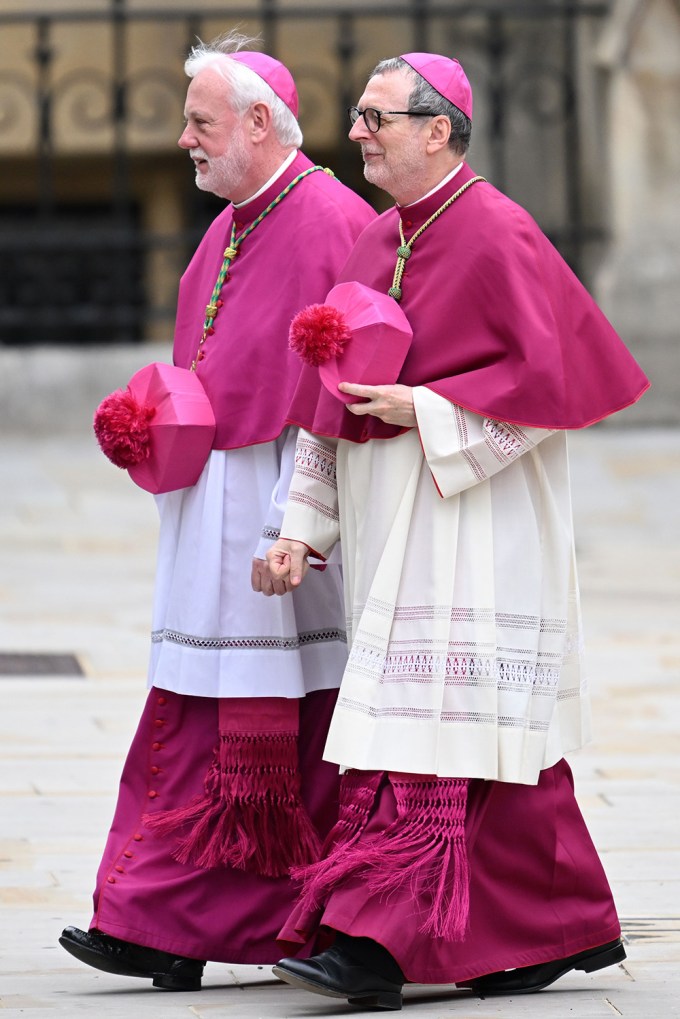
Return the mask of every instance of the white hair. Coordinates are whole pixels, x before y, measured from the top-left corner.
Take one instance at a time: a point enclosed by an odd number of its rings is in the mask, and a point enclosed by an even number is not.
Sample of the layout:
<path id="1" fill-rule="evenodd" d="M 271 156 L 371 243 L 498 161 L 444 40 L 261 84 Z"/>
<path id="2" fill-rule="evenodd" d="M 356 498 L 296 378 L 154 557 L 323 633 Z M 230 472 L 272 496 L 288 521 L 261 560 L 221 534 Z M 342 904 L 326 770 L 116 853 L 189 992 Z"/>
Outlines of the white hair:
<path id="1" fill-rule="evenodd" d="M 271 109 L 273 129 L 281 146 L 299 148 L 302 144 L 303 137 L 298 123 L 291 110 L 259 75 L 240 61 L 229 59 L 229 55 L 252 45 L 257 41 L 233 31 L 206 43 L 202 42 L 192 48 L 183 68 L 189 78 L 193 78 L 200 72 L 209 67 L 218 72 L 231 87 L 227 101 L 235 113 L 242 116 L 254 102 L 264 102 Z"/>

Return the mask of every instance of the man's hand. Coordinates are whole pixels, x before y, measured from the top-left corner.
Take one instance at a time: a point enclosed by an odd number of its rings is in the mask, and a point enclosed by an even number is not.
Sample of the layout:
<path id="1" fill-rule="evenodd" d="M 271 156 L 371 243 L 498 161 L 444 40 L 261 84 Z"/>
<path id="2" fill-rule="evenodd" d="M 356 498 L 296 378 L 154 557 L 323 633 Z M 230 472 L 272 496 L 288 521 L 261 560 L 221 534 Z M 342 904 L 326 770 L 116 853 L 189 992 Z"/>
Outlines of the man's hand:
<path id="1" fill-rule="evenodd" d="M 369 386 L 343 382 L 337 387 L 343 392 L 349 394 L 367 398 L 368 402 L 348 404 L 347 409 L 355 415 L 362 415 L 369 414 L 377 417 L 386 423 L 408 428 L 417 426 L 411 387 L 398 384 L 391 385 Z"/>
<path id="2" fill-rule="evenodd" d="M 253 591 L 262 593 L 267 596 L 277 595 L 281 595 L 285 594 L 287 590 L 284 582 L 273 577 L 266 560 L 253 557 L 251 573 L 251 584 Z"/>
<path id="3" fill-rule="evenodd" d="M 309 547 L 301 542 L 283 538 L 279 538 L 266 554 L 269 571 L 272 577 L 273 593 L 280 594 L 290 592 L 300 584 L 309 568 L 307 557 L 310 551 Z"/>

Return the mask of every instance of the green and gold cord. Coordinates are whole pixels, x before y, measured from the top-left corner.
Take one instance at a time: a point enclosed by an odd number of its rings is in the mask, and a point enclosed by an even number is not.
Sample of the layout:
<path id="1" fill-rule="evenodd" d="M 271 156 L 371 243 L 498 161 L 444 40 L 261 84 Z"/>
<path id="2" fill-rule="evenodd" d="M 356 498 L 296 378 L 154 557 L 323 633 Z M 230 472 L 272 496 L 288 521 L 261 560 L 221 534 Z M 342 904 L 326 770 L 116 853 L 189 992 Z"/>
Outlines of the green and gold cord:
<path id="1" fill-rule="evenodd" d="M 479 176 L 475 176 L 468 181 L 438 209 L 432 215 L 414 234 L 407 243 L 405 240 L 401 216 L 399 220 L 399 228 L 401 243 L 396 252 L 398 257 L 394 273 L 392 285 L 387 294 L 399 302 L 402 297 L 402 280 L 406 262 L 412 253 L 412 248 L 415 242 L 430 225 L 472 185 L 478 182 L 485 182 L 486 178 Z"/>
<path id="2" fill-rule="evenodd" d="M 290 192 L 298 183 L 313 172 L 322 171 L 330 176 L 334 176 L 333 171 L 316 164 L 296 176 L 250 225 L 237 239 L 236 234 L 236 225 L 233 221 L 229 245 L 223 253 L 223 262 L 214 286 L 209 304 L 206 307 L 202 333 L 196 356 L 192 362 L 190 370 L 195 372 L 200 356 L 200 349 L 205 342 L 207 337 L 214 332 L 213 323 L 221 307 L 220 294 L 229 269 L 233 261 L 237 256 L 242 243 L 271 212 Z"/>

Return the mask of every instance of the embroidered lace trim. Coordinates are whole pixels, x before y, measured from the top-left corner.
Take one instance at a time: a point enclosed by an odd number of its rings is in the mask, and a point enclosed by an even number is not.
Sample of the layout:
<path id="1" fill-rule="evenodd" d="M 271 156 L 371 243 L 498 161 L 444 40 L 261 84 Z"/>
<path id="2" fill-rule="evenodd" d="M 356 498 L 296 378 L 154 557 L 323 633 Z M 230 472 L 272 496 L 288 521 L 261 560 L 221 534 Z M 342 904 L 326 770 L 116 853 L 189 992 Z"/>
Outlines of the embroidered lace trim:
<path id="1" fill-rule="evenodd" d="M 485 443 L 487 447 L 498 460 L 504 463 L 511 462 L 533 447 L 534 443 L 531 442 L 525 432 L 518 426 L 506 423 L 502 423 L 492 419 L 484 419 L 483 426 Z"/>
<path id="2" fill-rule="evenodd" d="M 538 732 L 546 732 L 550 724 L 549 720 L 510 715 L 501 715 L 490 712 L 450 711 L 428 708 L 397 706 L 378 707 L 347 698 L 341 695 L 337 702 L 339 707 L 375 718 L 399 718 L 425 720 L 439 719 L 442 723 L 457 724 L 470 723 L 505 728 L 518 728 Z"/>
<path id="3" fill-rule="evenodd" d="M 272 649 L 288 651 L 297 649 L 313 643 L 325 643 L 338 641 L 346 644 L 347 638 L 345 631 L 337 629 L 329 629 L 305 632 L 289 637 L 261 636 L 243 637 L 199 637 L 168 629 L 164 629 L 151 632 L 152 643 L 166 642 L 186 647 L 215 650 L 239 649 L 251 650 Z"/>
<path id="4" fill-rule="evenodd" d="M 496 688 L 500 691 L 525 693 L 529 688 L 536 697 L 554 699 L 565 666 L 577 664 L 581 648 L 580 632 L 564 618 L 495 611 L 491 608 L 439 605 L 394 605 L 387 601 L 369 597 L 364 608 L 358 607 L 351 621 L 355 636 L 347 668 L 348 673 L 369 678 L 382 685 L 413 684 L 425 685 L 443 683 L 447 687 Z M 378 619 L 392 622 L 388 645 L 383 637 L 371 632 L 370 615 Z M 444 632 L 431 639 L 420 634 L 422 621 L 444 623 Z"/>
<path id="5" fill-rule="evenodd" d="M 392 603 L 371 597 L 366 600 L 365 609 L 384 618 L 391 618 L 396 621 L 439 620 L 449 618 L 452 623 L 495 624 L 498 628 L 520 629 L 543 633 L 566 634 L 567 622 L 562 618 L 540 617 L 535 615 L 514 613 L 496 612 L 491 608 L 464 607 L 441 605 L 403 605 L 395 607 Z M 360 618 L 364 611 L 360 606 L 355 612 L 355 618 Z"/>
<path id="6" fill-rule="evenodd" d="M 484 446 L 496 460 L 504 465 L 509 464 L 536 445 L 521 427 L 486 418 L 483 421 L 483 430 Z M 470 447 L 469 436 L 465 414 L 462 408 L 453 405 L 454 423 L 457 431 L 459 451 L 477 481 L 487 480 L 488 472 Z"/>
<path id="7" fill-rule="evenodd" d="M 439 679 L 443 673 L 445 686 L 497 687 L 508 690 L 530 686 L 540 694 L 542 687 L 551 697 L 559 683 L 562 661 L 562 655 L 538 652 L 533 659 L 514 660 L 492 655 L 468 655 L 419 652 L 385 654 L 374 648 L 354 642 L 346 671 L 376 677 L 380 683 L 428 683 L 432 678 Z"/>
<path id="8" fill-rule="evenodd" d="M 295 491 L 291 489 L 288 498 L 289 502 L 294 502 L 303 506 L 309 508 L 334 521 L 339 521 L 339 514 L 337 509 L 319 501 L 306 494 Z"/>
<path id="9" fill-rule="evenodd" d="M 295 469 L 297 473 L 304 477 L 319 481 L 334 490 L 337 488 L 336 471 L 336 455 L 335 450 L 329 448 L 317 441 L 311 440 L 301 440 L 296 447 L 295 460 Z"/>

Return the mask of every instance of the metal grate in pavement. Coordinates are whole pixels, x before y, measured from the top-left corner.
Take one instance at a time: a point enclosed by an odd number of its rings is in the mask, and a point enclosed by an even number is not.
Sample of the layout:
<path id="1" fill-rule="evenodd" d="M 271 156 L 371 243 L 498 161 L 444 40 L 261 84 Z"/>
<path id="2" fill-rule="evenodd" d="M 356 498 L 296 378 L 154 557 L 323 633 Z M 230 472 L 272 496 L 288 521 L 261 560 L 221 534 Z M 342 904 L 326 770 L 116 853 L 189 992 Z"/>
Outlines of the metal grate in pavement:
<path id="1" fill-rule="evenodd" d="M 32 653 L 6 652 L 0 654 L 0 677 L 45 676 L 83 676 L 84 672 L 76 656 L 72 654 L 54 653 Z"/>

